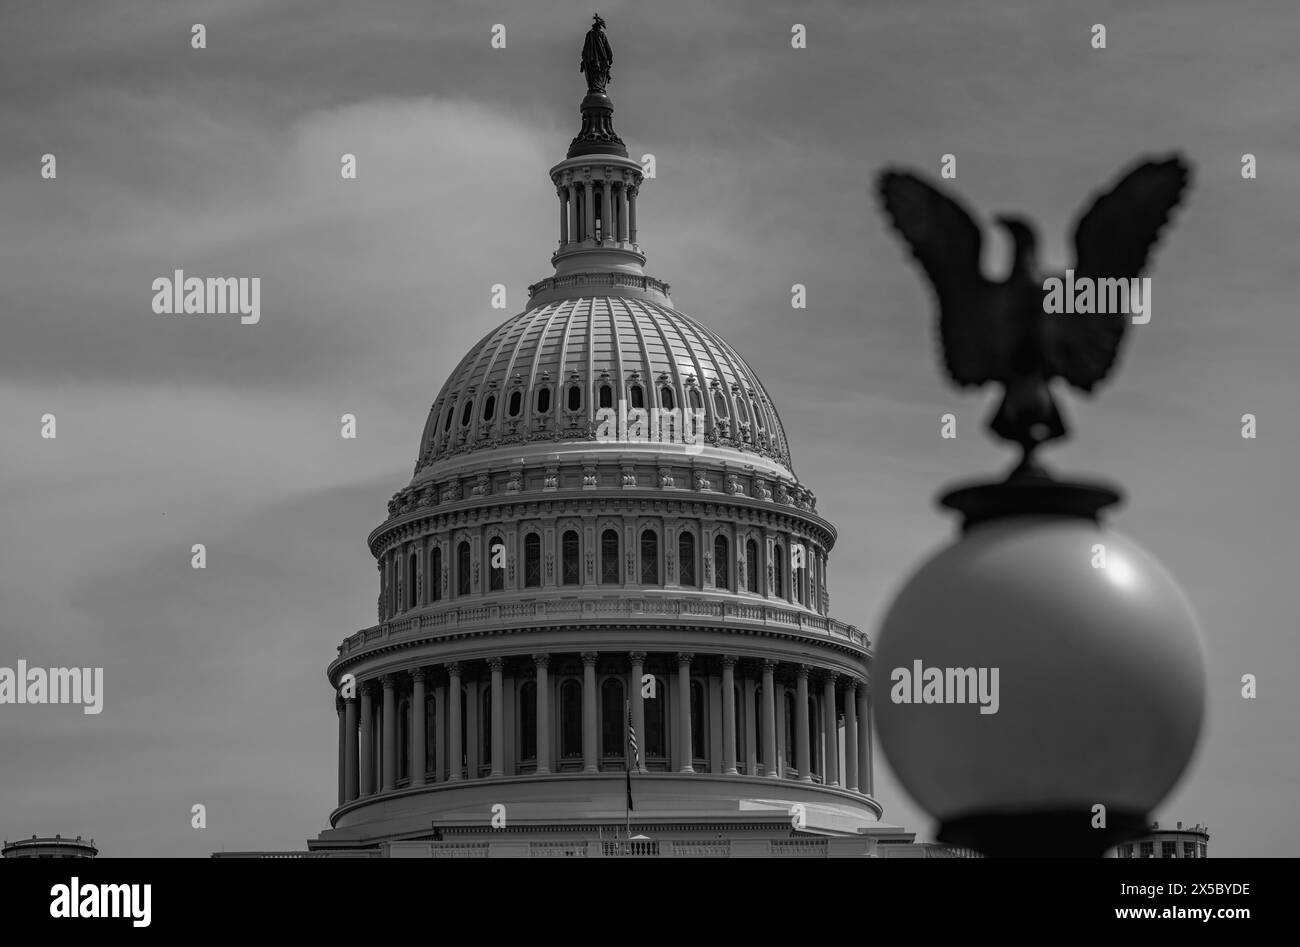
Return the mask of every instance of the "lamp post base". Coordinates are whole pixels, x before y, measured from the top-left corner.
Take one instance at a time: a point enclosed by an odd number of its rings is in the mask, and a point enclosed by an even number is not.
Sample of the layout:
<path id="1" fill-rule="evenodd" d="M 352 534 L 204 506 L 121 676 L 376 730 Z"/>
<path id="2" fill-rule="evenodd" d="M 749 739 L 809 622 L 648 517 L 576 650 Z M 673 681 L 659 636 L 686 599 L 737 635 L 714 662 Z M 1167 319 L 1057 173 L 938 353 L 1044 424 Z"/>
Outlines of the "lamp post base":
<path id="1" fill-rule="evenodd" d="M 1149 815 L 1107 811 L 1105 828 L 1092 828 L 1091 817 L 1087 810 L 1071 809 L 1063 811 L 1014 814 L 972 815 L 946 821 L 941 825 L 938 840 L 947 844 L 973 848 L 992 858 L 1097 858 L 1116 845 L 1141 835 L 1149 824 Z"/>

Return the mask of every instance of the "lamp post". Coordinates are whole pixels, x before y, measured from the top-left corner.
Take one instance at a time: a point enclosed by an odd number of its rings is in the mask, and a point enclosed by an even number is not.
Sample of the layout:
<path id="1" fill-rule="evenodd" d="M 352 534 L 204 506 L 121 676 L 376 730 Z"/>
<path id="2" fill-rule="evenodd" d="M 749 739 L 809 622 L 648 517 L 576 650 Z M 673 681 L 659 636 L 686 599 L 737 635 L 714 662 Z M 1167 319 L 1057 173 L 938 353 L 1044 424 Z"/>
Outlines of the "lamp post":
<path id="1" fill-rule="evenodd" d="M 998 218 L 1015 240 L 1015 261 L 1007 281 L 992 283 L 979 274 L 979 229 L 962 207 L 914 174 L 889 170 L 878 183 L 886 211 L 935 286 L 940 306 L 940 336 L 948 374 L 958 385 L 1001 383 L 1006 394 L 989 426 L 997 436 L 1021 445 L 1021 462 L 1005 480 L 962 485 L 941 495 L 941 505 L 962 515 L 961 535 L 915 571 L 886 614 L 875 651 L 875 714 L 880 744 L 904 787 L 940 824 L 940 840 L 998 856 L 1095 856 L 1140 831 L 1183 773 L 1199 738 L 1205 703 L 1204 655 L 1194 613 L 1176 582 L 1149 552 L 1104 524 L 1102 512 L 1120 501 L 1120 491 L 1108 485 L 1056 479 L 1036 461 L 1036 449 L 1068 433 L 1050 387 L 1055 377 L 1088 391 L 1113 368 L 1127 322 L 1125 314 L 1063 315 L 1048 307 L 1034 257 L 1035 231 L 1024 218 Z M 1108 277 L 1137 277 L 1190 176 L 1187 164 L 1178 156 L 1140 164 L 1086 212 L 1076 228 L 1076 271 Z"/>

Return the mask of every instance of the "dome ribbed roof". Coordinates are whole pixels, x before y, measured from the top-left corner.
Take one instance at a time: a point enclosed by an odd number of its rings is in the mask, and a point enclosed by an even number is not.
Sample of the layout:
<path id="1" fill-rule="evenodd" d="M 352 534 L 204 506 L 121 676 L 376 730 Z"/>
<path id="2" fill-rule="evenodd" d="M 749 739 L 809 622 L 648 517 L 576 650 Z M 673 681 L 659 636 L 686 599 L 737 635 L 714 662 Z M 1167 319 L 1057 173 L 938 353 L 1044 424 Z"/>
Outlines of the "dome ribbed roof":
<path id="1" fill-rule="evenodd" d="M 597 412 L 603 403 L 657 408 L 702 409 L 705 417 L 704 440 L 710 451 L 736 452 L 738 459 L 764 457 L 793 473 L 786 439 L 779 417 L 759 379 L 735 350 L 717 335 L 683 313 L 636 296 L 581 296 L 548 301 L 509 319 L 475 345 L 448 378 L 431 409 L 420 444 L 416 475 L 429 466 L 471 453 L 516 444 L 536 444 L 549 453 L 560 443 L 584 443 L 596 440 Z"/>

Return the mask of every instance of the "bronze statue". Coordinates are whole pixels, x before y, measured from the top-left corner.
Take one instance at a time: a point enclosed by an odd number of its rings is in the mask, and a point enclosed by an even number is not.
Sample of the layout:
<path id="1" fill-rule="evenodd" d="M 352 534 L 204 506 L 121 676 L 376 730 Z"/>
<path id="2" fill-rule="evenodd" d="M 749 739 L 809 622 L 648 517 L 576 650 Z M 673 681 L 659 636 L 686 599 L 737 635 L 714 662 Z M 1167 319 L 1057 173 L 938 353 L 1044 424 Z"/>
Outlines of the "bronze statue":
<path id="1" fill-rule="evenodd" d="M 1035 471 L 1032 455 L 1037 446 L 1068 433 L 1049 386 L 1056 376 L 1087 393 L 1107 375 L 1116 361 L 1129 316 L 1122 313 L 1067 314 L 1045 311 L 1045 281 L 1037 266 L 1035 228 L 1023 217 L 998 216 L 994 221 L 1008 232 L 1014 244 L 1014 262 L 1007 280 L 993 283 L 981 274 L 981 230 L 964 207 L 915 174 L 888 169 L 878 177 L 878 191 L 886 213 L 923 268 L 938 297 L 940 345 L 948 375 L 960 386 L 980 386 L 992 381 L 1003 384 L 1006 393 L 988 426 L 998 436 L 1022 447 L 1021 472 Z M 1136 279 L 1147 266 L 1150 254 L 1189 180 L 1189 166 L 1177 155 L 1161 160 L 1147 160 L 1130 171 L 1079 218 L 1074 231 L 1075 263 L 1065 282 L 1080 280 Z"/>
<path id="2" fill-rule="evenodd" d="M 594 21 L 585 38 L 579 70 L 586 75 L 589 93 L 604 93 L 611 77 L 610 70 L 612 63 L 612 49 L 604 32 L 605 22 L 599 15 L 594 15 Z"/>

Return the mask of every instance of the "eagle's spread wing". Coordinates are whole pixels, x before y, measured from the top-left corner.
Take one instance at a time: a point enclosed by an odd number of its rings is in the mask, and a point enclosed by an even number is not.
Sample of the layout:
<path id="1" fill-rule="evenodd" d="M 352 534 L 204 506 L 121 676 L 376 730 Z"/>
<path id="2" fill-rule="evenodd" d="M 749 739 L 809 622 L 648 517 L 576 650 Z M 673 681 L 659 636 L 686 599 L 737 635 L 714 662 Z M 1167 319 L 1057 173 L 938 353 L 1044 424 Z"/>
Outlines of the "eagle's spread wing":
<path id="1" fill-rule="evenodd" d="M 988 285 L 980 273 L 981 233 L 973 218 L 961 205 L 911 173 L 887 170 L 878 178 L 878 191 L 888 218 L 907 242 L 935 289 L 940 309 L 939 327 L 941 348 L 948 373 L 959 385 L 979 385 L 1000 377 L 1004 359 L 1000 352 L 1000 337 L 994 327 L 997 315 L 989 305 Z"/>
<path id="2" fill-rule="evenodd" d="M 1161 232 L 1181 198 L 1190 178 L 1190 168 L 1178 155 L 1164 160 L 1144 162 L 1127 173 L 1111 190 L 1098 197 L 1078 221 L 1074 235 L 1076 252 L 1075 275 L 1096 280 L 1137 278 L 1144 270 Z M 1115 364 L 1129 317 L 1121 314 L 1096 314 L 1046 317 L 1043 324 L 1044 348 L 1051 372 L 1087 392 L 1104 378 Z"/>

